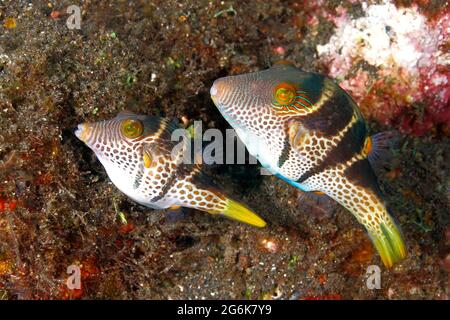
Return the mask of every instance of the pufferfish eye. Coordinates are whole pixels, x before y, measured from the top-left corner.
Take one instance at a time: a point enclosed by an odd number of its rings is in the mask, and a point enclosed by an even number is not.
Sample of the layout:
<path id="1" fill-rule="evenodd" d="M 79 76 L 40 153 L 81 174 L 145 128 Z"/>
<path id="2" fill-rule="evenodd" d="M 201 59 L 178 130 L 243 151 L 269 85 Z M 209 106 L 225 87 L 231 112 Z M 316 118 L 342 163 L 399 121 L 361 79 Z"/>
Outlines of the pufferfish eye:
<path id="1" fill-rule="evenodd" d="M 281 105 L 288 105 L 292 103 L 295 100 L 296 96 L 296 88 L 292 84 L 286 83 L 281 83 L 275 87 L 274 94 L 274 99 L 276 104 Z"/>
<path id="2" fill-rule="evenodd" d="M 138 137 L 141 136 L 144 130 L 142 122 L 138 120 L 132 119 L 127 119 L 122 121 L 121 126 L 121 131 L 124 136 L 128 138 L 133 139 Z"/>

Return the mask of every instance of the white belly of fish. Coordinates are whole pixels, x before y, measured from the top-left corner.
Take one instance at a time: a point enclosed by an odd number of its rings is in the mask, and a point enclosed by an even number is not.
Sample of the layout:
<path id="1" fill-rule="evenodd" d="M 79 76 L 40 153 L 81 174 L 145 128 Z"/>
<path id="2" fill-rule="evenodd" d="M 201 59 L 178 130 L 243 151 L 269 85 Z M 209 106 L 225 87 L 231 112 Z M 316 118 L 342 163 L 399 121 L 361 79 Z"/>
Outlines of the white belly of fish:
<path id="1" fill-rule="evenodd" d="M 104 160 L 99 157 L 100 161 L 104 167 L 110 179 L 113 183 L 119 190 L 130 198 L 134 201 L 144 206 L 155 209 L 164 209 L 170 207 L 173 203 L 173 199 L 162 199 L 156 202 L 151 202 L 147 195 L 140 191 L 140 189 L 135 189 L 133 185 L 134 181 L 134 178 L 124 174 L 122 170 L 111 164 L 106 160 Z"/>
<path id="2" fill-rule="evenodd" d="M 277 174 L 279 170 L 277 162 L 278 158 L 275 153 L 270 152 L 269 146 L 267 142 L 262 138 L 250 132 L 246 131 L 236 128 L 236 132 L 239 137 L 246 147 L 249 153 L 256 158 L 260 162 L 262 166 L 268 170 L 273 174 Z"/>

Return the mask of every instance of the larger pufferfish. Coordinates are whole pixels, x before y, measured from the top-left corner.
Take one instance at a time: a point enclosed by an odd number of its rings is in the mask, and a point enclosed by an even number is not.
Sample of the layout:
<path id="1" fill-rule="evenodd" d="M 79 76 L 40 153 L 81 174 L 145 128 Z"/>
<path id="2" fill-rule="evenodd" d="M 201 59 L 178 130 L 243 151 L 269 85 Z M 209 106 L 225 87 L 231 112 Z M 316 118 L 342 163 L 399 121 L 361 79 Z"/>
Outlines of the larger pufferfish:
<path id="1" fill-rule="evenodd" d="M 155 209 L 160 209 L 185 207 L 192 208 L 215 215 L 221 215 L 258 227 L 263 227 L 267 224 L 257 215 L 242 204 L 228 197 L 210 182 L 203 172 L 201 166 L 189 163 L 191 154 L 189 147 L 190 140 L 185 131 L 170 119 L 153 116 L 139 115 L 125 110 L 112 119 L 93 123 L 81 123 L 75 132 L 76 136 L 95 152 L 97 157 L 104 167 L 109 177 L 118 189 L 135 201 L 145 206 Z M 183 138 L 182 142 L 172 141 L 172 134 L 178 129 L 178 138 Z"/>
<path id="2" fill-rule="evenodd" d="M 406 257 L 406 248 L 400 231 L 386 207 L 375 175 L 369 160 L 372 149 L 376 149 L 376 141 L 368 136 L 366 125 L 357 105 L 347 93 L 329 78 L 315 73 L 304 72 L 289 63 L 281 63 L 262 71 L 217 79 L 210 90 L 211 97 L 221 113 L 234 129 L 249 151 L 266 168 L 272 173 L 290 184 L 306 192 L 324 193 L 349 210 L 366 229 L 385 266 L 389 267 Z"/>

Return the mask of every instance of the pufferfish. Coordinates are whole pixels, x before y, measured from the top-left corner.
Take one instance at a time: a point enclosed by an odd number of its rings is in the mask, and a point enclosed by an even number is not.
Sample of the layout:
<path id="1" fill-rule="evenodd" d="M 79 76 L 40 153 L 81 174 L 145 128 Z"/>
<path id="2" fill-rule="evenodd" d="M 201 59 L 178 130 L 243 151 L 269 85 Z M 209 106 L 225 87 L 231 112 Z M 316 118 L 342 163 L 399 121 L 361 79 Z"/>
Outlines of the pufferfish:
<path id="1" fill-rule="evenodd" d="M 366 229 L 385 266 L 390 267 L 404 258 L 407 253 L 400 229 L 395 223 L 386 206 L 373 169 L 370 160 L 377 155 L 378 139 L 369 137 L 366 124 L 357 105 L 347 93 L 330 79 L 319 74 L 302 71 L 289 63 L 280 63 L 266 70 L 252 73 L 220 78 L 216 80 L 210 90 L 211 98 L 221 113 L 234 129 L 251 154 L 270 172 L 300 190 L 329 196 L 350 211 Z"/>
<path id="2" fill-rule="evenodd" d="M 191 153 L 189 147 L 190 140 L 183 128 L 178 132 L 183 141 L 172 141 L 172 133 L 180 128 L 175 122 L 168 119 L 154 116 L 138 115 L 127 111 L 119 113 L 114 119 L 92 123 L 81 123 L 75 132 L 76 136 L 95 152 L 97 157 L 104 167 L 109 177 L 118 189 L 139 204 L 155 209 L 160 209 L 185 207 L 192 208 L 215 215 L 219 214 L 257 227 L 264 227 L 266 223 L 257 215 L 241 203 L 233 200 L 217 189 L 203 172 L 200 165 L 190 164 L 189 157 Z"/>

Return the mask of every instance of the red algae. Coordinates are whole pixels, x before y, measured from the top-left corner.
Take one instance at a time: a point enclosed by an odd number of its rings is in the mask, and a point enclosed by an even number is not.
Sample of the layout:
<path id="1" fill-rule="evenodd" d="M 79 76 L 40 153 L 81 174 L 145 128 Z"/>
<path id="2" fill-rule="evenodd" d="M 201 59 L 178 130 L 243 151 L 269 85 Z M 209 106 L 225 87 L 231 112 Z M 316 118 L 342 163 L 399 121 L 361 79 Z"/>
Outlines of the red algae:
<path id="1" fill-rule="evenodd" d="M 4 199 L 0 198 L 0 212 L 5 211 L 12 211 L 16 209 L 17 205 L 17 200 L 13 199 Z"/>

